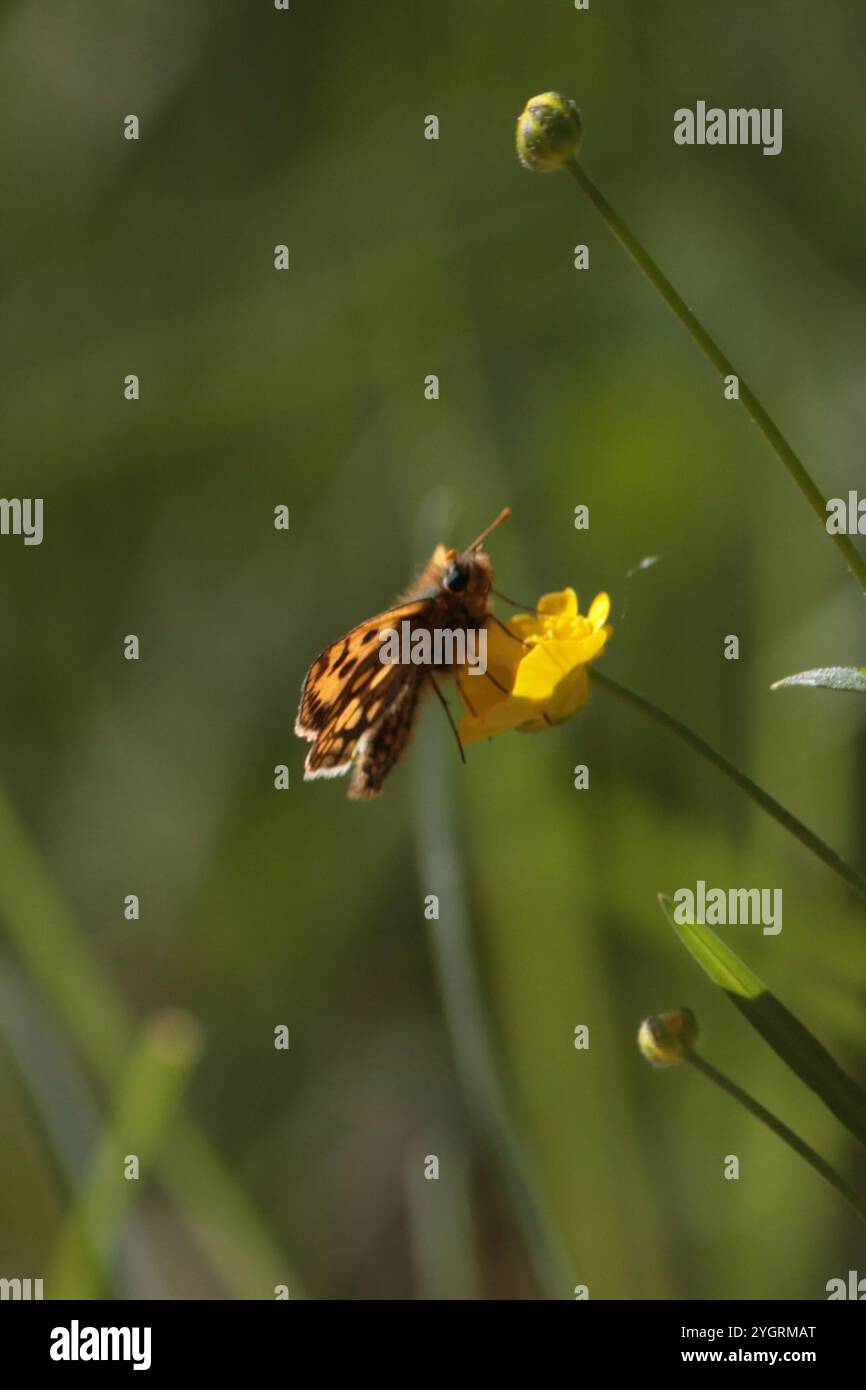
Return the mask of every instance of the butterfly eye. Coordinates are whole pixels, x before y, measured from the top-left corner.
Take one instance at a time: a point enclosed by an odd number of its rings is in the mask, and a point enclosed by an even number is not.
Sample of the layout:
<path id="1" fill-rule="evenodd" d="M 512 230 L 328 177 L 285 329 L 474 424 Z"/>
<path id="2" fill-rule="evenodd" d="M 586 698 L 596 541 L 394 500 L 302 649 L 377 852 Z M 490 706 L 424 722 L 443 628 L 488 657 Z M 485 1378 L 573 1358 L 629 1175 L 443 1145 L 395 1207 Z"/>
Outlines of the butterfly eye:
<path id="1" fill-rule="evenodd" d="M 450 592 L 461 592 L 466 588 L 469 578 L 469 567 L 465 563 L 455 562 L 450 565 L 443 578 L 443 586 Z"/>

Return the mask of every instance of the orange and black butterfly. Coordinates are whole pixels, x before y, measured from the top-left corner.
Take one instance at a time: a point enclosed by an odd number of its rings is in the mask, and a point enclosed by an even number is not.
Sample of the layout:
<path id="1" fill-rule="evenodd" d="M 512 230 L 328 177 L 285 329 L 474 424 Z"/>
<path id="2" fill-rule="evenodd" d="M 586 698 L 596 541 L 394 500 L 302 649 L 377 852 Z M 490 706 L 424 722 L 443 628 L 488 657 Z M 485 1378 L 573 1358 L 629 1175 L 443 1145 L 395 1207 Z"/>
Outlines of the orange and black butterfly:
<path id="1" fill-rule="evenodd" d="M 510 515 L 508 507 L 461 553 L 438 544 L 425 568 L 395 606 L 358 625 L 322 652 L 312 665 L 303 684 L 295 733 L 313 743 L 305 762 L 305 780 L 342 775 L 353 768 L 348 794 L 353 799 L 373 798 L 382 792 L 384 780 L 405 751 L 422 695 L 433 689 L 447 709 L 435 676 L 457 677 L 454 664 L 421 665 L 383 662 L 380 653 L 384 635 L 408 621 L 411 630 L 480 630 L 491 615 L 489 607 L 494 568 L 481 547 L 489 533 Z"/>

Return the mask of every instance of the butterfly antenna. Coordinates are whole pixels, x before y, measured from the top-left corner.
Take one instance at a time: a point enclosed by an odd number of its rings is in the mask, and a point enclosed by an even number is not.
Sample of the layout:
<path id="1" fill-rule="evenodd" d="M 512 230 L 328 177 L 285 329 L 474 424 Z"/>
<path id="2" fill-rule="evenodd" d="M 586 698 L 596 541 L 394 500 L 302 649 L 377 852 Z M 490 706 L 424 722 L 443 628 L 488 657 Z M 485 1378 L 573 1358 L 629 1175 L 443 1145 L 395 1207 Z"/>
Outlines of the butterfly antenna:
<path id="1" fill-rule="evenodd" d="M 495 623 L 502 631 L 505 635 L 528 650 L 531 645 L 515 634 L 493 613 L 489 612 L 487 615 L 487 621 Z"/>
<path id="2" fill-rule="evenodd" d="M 503 593 L 495 589 L 489 590 L 493 595 L 515 608 L 531 613 L 537 614 L 541 612 L 534 604 L 530 604 L 522 603 L 507 596 Z"/>
<path id="3" fill-rule="evenodd" d="M 510 517 L 511 513 L 511 507 L 505 507 L 491 524 L 487 526 L 471 545 L 466 548 L 470 551 L 476 550 L 493 530 Z"/>

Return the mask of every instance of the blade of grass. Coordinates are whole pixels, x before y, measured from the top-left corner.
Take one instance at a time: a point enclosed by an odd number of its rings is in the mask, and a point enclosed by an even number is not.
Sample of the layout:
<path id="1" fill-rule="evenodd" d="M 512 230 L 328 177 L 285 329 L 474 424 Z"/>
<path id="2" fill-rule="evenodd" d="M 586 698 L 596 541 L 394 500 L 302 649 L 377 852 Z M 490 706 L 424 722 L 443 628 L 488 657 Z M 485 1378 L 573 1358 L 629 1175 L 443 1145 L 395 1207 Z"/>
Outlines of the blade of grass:
<path id="1" fill-rule="evenodd" d="M 49 1161 L 60 1202 L 69 1205 L 85 1174 L 101 1128 L 102 1115 L 93 1085 L 68 1043 L 64 1030 L 41 1000 L 37 998 L 21 972 L 0 968 L 0 1027 L 9 1047 L 10 1076 L 35 1137 Z M 122 1246 L 115 1264 L 114 1291 L 118 1297 L 160 1299 L 170 1296 L 147 1224 L 137 1212 L 126 1219 Z"/>
<path id="2" fill-rule="evenodd" d="M 575 1280 L 569 1275 L 569 1262 L 538 1189 L 537 1179 L 513 1121 L 511 1102 L 493 1040 L 475 958 L 453 812 L 452 760 L 444 757 L 436 736 L 444 731 L 429 721 L 419 732 L 413 762 L 415 773 L 415 816 L 417 851 L 423 893 L 436 892 L 441 906 L 441 919 L 429 921 L 431 950 L 460 1081 L 464 1088 L 470 1110 L 502 1168 L 538 1281 L 548 1297 L 559 1300 L 568 1297 Z"/>
<path id="3" fill-rule="evenodd" d="M 100 969 L 69 909 L 51 884 L 40 857 L 2 788 L 0 788 L 0 857 L 5 867 L 0 879 L 0 917 L 44 997 L 48 1000 L 106 1094 L 112 1093 L 120 1081 L 124 1060 L 132 1045 L 134 1030 L 123 1004 Z M 242 1299 L 270 1297 L 276 1284 L 289 1284 L 293 1298 L 304 1298 L 303 1283 L 244 1190 L 192 1118 L 180 1116 L 159 1163 L 162 1179 L 182 1218 L 230 1296 Z"/>
<path id="4" fill-rule="evenodd" d="M 104 1297 L 110 1289 L 112 1271 L 123 1234 L 127 1213 L 132 1207 L 163 1144 L 183 1086 L 200 1052 L 198 1028 L 190 1017 L 175 1013 L 162 1015 L 145 1026 L 113 1101 L 113 1112 L 100 1139 L 62 1233 L 47 1279 L 50 1298 L 91 1299 Z M 126 1178 L 123 1164 L 133 1154 L 140 1165 L 138 1178 Z"/>
<path id="5" fill-rule="evenodd" d="M 806 1084 L 859 1142 L 866 1144 L 866 1095 L 807 1028 L 769 991 L 765 985 L 714 932 L 704 925 L 678 923 L 674 918 L 672 899 L 659 894 L 660 905 L 681 941 L 696 961 L 789 1068 Z"/>

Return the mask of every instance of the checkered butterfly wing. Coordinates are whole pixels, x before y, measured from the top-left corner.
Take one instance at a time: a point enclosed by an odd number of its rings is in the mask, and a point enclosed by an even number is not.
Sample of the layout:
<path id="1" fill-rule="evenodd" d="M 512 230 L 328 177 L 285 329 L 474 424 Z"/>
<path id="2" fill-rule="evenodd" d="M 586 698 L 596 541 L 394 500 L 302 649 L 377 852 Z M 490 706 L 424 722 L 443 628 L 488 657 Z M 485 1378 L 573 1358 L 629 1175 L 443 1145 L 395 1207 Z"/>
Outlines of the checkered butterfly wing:
<path id="1" fill-rule="evenodd" d="M 360 624 L 325 650 L 313 663 L 303 685 L 295 733 L 313 743 L 305 761 L 305 779 L 343 775 L 354 763 L 354 773 L 348 795 L 360 798 L 378 795 L 385 777 L 405 749 L 426 674 L 425 667 L 381 661 L 381 638 L 386 629 L 400 629 L 401 622 L 409 622 L 411 629 L 430 628 L 440 605 L 435 598 L 425 597 L 407 601 Z"/>

